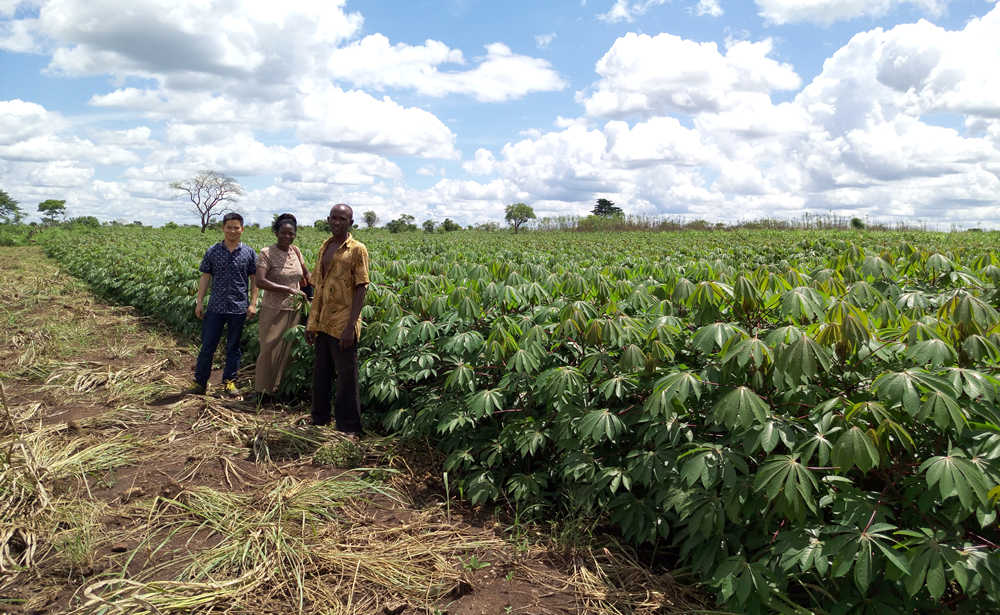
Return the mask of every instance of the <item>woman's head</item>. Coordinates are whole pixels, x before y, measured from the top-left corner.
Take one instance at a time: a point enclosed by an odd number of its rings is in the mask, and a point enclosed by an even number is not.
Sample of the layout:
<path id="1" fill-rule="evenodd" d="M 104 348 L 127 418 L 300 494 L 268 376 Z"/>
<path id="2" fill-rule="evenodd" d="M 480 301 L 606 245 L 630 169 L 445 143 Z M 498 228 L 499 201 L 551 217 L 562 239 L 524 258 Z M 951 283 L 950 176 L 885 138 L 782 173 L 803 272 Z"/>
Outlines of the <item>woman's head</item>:
<path id="1" fill-rule="evenodd" d="M 297 222 L 295 216 L 289 213 L 284 213 L 276 217 L 272 225 L 272 230 L 276 236 L 278 245 L 289 246 L 295 239 L 297 232 Z"/>

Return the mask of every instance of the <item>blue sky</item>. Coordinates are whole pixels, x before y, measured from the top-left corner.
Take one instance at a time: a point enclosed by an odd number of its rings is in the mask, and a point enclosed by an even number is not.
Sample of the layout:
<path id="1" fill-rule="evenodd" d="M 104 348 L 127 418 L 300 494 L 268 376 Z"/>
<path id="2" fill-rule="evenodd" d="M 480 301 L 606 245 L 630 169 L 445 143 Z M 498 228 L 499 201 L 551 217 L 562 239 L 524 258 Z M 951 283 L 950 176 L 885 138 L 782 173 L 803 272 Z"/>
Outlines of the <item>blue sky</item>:
<path id="1" fill-rule="evenodd" d="M 585 214 L 603 196 L 633 214 L 728 221 L 822 213 L 953 227 L 1000 227 L 1000 50 L 1000 8 L 991 0 L 893 0 L 603 0 L 499 3 L 474 0 L 387 2 L 188 0 L 0 0 L 0 186 L 32 214 L 45 198 L 66 199 L 69 214 L 155 223 L 196 219 L 169 184 L 208 168 L 234 176 L 247 191 L 237 206 L 253 221 L 265 222 L 279 211 L 291 211 L 307 222 L 322 217 L 330 203 L 345 201 L 386 221 L 408 212 L 418 220 L 501 221 L 506 204 L 526 201 L 541 216 Z"/>

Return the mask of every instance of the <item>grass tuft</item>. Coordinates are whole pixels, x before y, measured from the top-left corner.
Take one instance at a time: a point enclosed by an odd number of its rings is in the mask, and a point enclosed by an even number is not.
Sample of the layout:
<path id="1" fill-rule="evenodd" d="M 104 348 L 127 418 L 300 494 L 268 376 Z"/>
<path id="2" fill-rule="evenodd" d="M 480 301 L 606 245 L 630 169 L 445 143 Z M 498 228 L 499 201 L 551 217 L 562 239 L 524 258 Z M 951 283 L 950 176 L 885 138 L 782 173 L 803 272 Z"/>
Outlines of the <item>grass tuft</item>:
<path id="1" fill-rule="evenodd" d="M 318 465 L 325 465 L 343 468 L 352 468 L 362 464 L 365 456 L 365 450 L 361 444 L 348 438 L 337 438 L 318 448 L 313 454 L 313 462 Z"/>
<path id="2" fill-rule="evenodd" d="M 268 424 L 259 426 L 249 440 L 248 444 L 251 458 L 258 463 L 294 459 L 309 455 L 322 446 L 327 436 L 321 429 L 313 426 L 285 425 Z"/>

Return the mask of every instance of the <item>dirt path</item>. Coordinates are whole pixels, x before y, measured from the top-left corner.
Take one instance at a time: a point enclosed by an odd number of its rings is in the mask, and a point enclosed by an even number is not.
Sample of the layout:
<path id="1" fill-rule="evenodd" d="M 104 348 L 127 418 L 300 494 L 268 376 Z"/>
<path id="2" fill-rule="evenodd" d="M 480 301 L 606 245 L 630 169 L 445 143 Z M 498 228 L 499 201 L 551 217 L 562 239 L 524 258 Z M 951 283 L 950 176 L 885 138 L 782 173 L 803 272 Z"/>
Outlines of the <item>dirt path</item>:
<path id="1" fill-rule="evenodd" d="M 695 596 L 666 575 L 652 575 L 623 555 L 604 548 L 541 548 L 528 528 L 508 524 L 444 499 L 441 476 L 431 453 L 384 438 L 368 438 L 360 448 L 327 430 L 308 427 L 295 408 L 265 408 L 210 397 L 176 395 L 189 380 L 195 350 L 128 308 L 104 305 L 34 248 L 0 248 L 0 379 L 3 395 L 0 419 L 0 613 L 113 612 L 142 613 L 189 612 L 446 614 L 513 613 L 685 613 Z"/>

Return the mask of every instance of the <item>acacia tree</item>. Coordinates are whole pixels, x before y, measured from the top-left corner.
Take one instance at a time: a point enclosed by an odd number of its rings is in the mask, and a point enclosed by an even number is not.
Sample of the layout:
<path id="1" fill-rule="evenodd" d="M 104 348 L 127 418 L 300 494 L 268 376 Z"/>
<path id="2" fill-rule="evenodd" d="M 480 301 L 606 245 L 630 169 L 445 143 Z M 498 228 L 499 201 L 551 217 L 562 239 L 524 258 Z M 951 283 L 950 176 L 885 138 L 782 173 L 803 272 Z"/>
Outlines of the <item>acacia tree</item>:
<path id="1" fill-rule="evenodd" d="M 215 217 L 232 210 L 227 205 L 238 201 L 237 197 L 244 194 L 243 189 L 234 178 L 219 173 L 213 170 L 205 170 L 200 172 L 192 178 L 183 181 L 171 182 L 170 187 L 186 195 L 193 205 L 193 209 L 200 217 L 202 234 Z"/>
<path id="2" fill-rule="evenodd" d="M 65 219 L 66 212 L 65 205 L 65 200 L 48 199 L 38 204 L 38 210 L 42 215 L 43 222 L 47 224 L 53 224 L 61 219 Z"/>
<path id="3" fill-rule="evenodd" d="M 363 219 L 368 229 L 373 228 L 378 221 L 378 215 L 373 211 L 366 211 L 363 215 Z"/>
<path id="4" fill-rule="evenodd" d="M 620 207 L 616 206 L 614 202 L 604 198 L 597 199 L 595 208 L 591 211 L 594 216 L 609 217 L 623 216 L 624 212 Z"/>
<path id="5" fill-rule="evenodd" d="M 17 201 L 12 198 L 4 191 L 0 189 L 0 218 L 5 223 L 19 224 L 25 213 L 19 207 Z"/>
<path id="6" fill-rule="evenodd" d="M 536 215 L 531 207 L 523 203 L 514 203 L 506 207 L 505 212 L 505 220 L 512 226 L 515 234 L 522 225 L 530 219 L 535 219 Z"/>

